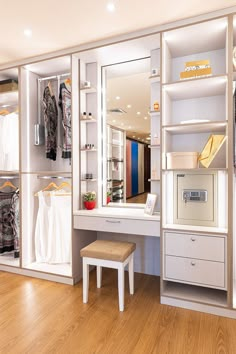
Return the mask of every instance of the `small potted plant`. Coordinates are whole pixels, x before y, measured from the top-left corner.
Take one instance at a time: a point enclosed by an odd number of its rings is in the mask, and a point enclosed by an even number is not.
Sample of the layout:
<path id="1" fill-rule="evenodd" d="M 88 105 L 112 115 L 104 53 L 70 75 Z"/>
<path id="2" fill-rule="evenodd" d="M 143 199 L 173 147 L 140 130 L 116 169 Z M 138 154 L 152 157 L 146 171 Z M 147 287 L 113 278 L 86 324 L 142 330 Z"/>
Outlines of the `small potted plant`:
<path id="1" fill-rule="evenodd" d="M 107 204 L 109 204 L 111 200 L 111 192 L 109 189 L 107 192 Z"/>
<path id="2" fill-rule="evenodd" d="M 84 205 L 87 210 L 91 210 L 95 208 L 96 204 L 96 192 L 92 191 L 92 192 L 89 191 L 83 195 L 83 197 Z"/>

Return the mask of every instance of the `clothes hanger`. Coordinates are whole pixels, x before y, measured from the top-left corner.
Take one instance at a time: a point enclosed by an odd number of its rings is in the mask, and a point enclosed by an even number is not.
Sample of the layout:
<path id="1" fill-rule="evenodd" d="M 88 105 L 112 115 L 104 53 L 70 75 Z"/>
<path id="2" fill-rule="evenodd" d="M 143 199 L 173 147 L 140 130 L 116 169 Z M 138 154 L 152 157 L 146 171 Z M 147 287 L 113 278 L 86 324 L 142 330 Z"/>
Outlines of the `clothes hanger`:
<path id="1" fill-rule="evenodd" d="M 51 82 L 49 80 L 47 85 L 49 89 L 51 97 L 52 95 L 53 97 L 53 91 L 51 86 Z"/>
<path id="2" fill-rule="evenodd" d="M 9 187 L 13 188 L 15 191 L 17 188 L 17 187 L 9 181 L 7 181 L 3 183 L 4 184 L 0 186 L 0 190 L 5 189 L 3 188 Z"/>
<path id="3" fill-rule="evenodd" d="M 71 85 L 71 78 L 66 78 L 68 79 L 65 79 L 64 83 L 67 85 Z"/>
<path id="4" fill-rule="evenodd" d="M 69 188 L 71 191 L 71 184 L 67 182 L 65 182 L 65 181 L 61 183 L 58 187 L 59 189 L 63 189 L 65 187 Z"/>
<path id="5" fill-rule="evenodd" d="M 59 190 L 59 188 L 57 184 L 53 182 L 50 182 L 46 187 L 42 189 L 42 191 L 46 191 L 51 189 L 52 188 L 57 189 L 55 190 Z"/>
<path id="6" fill-rule="evenodd" d="M 0 111 L 0 115 L 6 115 L 10 113 L 8 110 L 4 109 Z"/>

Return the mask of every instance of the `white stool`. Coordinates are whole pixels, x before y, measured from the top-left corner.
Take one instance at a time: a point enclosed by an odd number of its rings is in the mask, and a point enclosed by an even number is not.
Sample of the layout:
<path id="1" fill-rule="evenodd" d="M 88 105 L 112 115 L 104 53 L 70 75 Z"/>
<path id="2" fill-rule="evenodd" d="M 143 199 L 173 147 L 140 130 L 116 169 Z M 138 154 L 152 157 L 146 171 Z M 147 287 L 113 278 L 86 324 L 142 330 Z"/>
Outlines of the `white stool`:
<path id="1" fill-rule="evenodd" d="M 102 276 L 102 267 L 113 268 L 118 269 L 118 286 L 119 308 L 120 311 L 124 311 L 124 268 L 128 263 L 129 280 L 129 284 L 130 294 L 134 295 L 134 280 L 133 257 L 134 252 L 136 247 L 136 243 L 125 242 L 121 242 L 101 240 L 97 240 L 84 248 L 80 252 L 82 258 L 83 256 L 83 302 L 88 303 L 89 278 L 89 265 L 93 265 L 97 267 L 97 288 L 101 288 Z"/>

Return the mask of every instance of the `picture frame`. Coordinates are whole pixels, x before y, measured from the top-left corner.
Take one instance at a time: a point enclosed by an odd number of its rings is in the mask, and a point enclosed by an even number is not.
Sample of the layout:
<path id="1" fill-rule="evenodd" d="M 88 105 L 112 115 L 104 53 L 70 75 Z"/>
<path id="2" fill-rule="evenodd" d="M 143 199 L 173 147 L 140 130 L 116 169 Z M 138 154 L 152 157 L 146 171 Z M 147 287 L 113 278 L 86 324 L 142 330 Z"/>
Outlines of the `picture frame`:
<path id="1" fill-rule="evenodd" d="M 157 195 L 155 194 L 150 194 L 150 192 L 147 196 L 146 204 L 144 209 L 144 213 L 149 215 L 153 215 L 154 209 L 157 199 Z"/>

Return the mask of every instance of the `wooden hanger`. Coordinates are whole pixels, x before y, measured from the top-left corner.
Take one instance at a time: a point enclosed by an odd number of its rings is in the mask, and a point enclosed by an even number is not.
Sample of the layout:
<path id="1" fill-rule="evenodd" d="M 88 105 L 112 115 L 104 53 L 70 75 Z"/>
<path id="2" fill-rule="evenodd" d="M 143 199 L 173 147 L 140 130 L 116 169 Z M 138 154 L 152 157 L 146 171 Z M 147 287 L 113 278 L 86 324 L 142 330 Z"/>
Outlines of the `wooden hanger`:
<path id="1" fill-rule="evenodd" d="M 71 191 L 71 184 L 67 182 L 65 182 L 65 181 L 61 183 L 58 187 L 59 189 L 63 189 L 65 187 L 69 188 Z"/>
<path id="2" fill-rule="evenodd" d="M 54 190 L 59 190 L 59 188 L 57 184 L 53 182 L 50 182 L 46 187 L 42 189 L 42 191 L 46 191 L 51 189 L 52 188 L 56 189 Z"/>
<path id="3" fill-rule="evenodd" d="M 0 190 L 5 189 L 3 188 L 9 187 L 13 188 L 15 191 L 17 188 L 17 187 L 9 181 L 5 181 L 7 182 L 4 182 L 4 184 L 0 186 Z"/>
<path id="4" fill-rule="evenodd" d="M 50 95 L 53 96 L 53 91 L 51 86 L 51 82 L 49 81 L 48 81 L 48 85 L 47 85 L 49 89 Z"/>
<path id="5" fill-rule="evenodd" d="M 68 79 L 65 79 L 64 83 L 67 85 L 71 85 L 71 78 L 66 78 Z"/>
<path id="6" fill-rule="evenodd" d="M 0 115 L 6 115 L 10 113 L 8 110 L 4 109 L 0 111 Z"/>

